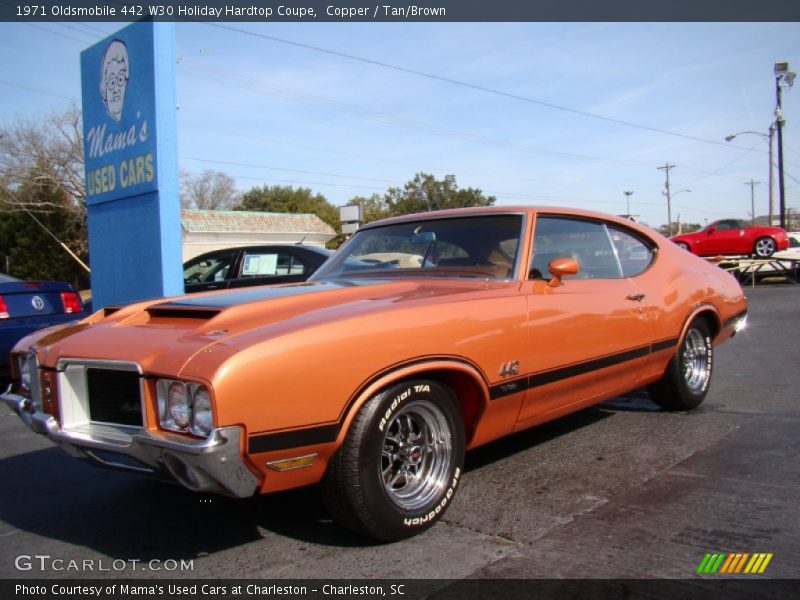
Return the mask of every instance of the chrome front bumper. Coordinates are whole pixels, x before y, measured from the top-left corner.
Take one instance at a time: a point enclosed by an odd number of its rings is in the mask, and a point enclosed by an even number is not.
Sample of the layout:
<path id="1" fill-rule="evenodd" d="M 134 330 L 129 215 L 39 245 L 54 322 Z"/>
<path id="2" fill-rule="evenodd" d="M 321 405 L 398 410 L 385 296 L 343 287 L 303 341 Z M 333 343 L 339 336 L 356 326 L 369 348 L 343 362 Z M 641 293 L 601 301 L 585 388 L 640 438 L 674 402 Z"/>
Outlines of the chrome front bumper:
<path id="1" fill-rule="evenodd" d="M 96 465 L 175 481 L 194 491 L 211 492 L 237 497 L 248 497 L 254 494 L 259 485 L 259 480 L 245 465 L 241 457 L 242 427 L 236 426 L 214 429 L 206 439 L 197 439 L 127 427 L 91 423 L 66 429 L 61 428 L 54 417 L 46 413 L 30 411 L 30 400 L 12 392 L 10 388 L 0 396 L 0 400 L 13 409 L 30 429 L 49 438 L 73 456 L 89 460 Z"/>

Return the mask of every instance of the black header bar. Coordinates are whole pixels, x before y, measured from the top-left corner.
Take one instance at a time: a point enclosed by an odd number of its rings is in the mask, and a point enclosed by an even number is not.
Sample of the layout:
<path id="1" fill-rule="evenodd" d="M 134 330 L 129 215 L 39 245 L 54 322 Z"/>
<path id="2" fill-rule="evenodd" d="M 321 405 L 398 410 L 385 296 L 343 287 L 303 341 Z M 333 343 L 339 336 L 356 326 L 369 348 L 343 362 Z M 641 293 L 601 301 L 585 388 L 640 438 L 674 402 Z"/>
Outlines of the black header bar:
<path id="1" fill-rule="evenodd" d="M 112 0 L 0 0 L 0 21 L 39 22 L 103 21 L 132 22 L 142 19 L 177 22 L 205 21 L 214 22 L 560 22 L 754 22 L 800 21 L 800 3 L 796 0 L 620 0 L 245 0 L 135 0 L 128 2 Z"/>

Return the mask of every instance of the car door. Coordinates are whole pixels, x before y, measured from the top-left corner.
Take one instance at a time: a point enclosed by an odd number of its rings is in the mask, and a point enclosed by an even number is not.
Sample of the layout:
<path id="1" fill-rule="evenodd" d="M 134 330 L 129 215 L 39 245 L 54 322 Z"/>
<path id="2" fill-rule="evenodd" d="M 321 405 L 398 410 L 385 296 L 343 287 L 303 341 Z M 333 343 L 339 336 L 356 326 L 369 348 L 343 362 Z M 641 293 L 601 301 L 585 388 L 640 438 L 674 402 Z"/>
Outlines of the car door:
<path id="1" fill-rule="evenodd" d="M 654 256 L 652 247 L 618 226 L 611 230 L 604 221 L 549 214 L 537 216 L 528 279 L 522 286 L 527 296 L 529 355 L 526 361 L 528 376 L 526 397 L 519 415 L 520 427 L 525 427 L 524 422 L 609 393 L 619 393 L 632 387 L 649 355 L 653 328 L 649 318 L 646 297 L 630 274 L 647 268 Z M 548 266 L 551 261 L 563 257 L 571 258 L 579 264 L 578 274 L 564 278 L 559 285 L 551 286 Z"/>
<path id="2" fill-rule="evenodd" d="M 738 254 L 749 253 L 749 249 L 746 248 L 747 244 L 745 238 L 745 231 L 736 220 L 724 220 L 717 223 L 717 225 L 706 233 L 706 239 L 702 241 L 702 252 L 705 255 L 724 254 Z"/>
<path id="3" fill-rule="evenodd" d="M 186 293 L 190 293 L 227 288 L 230 284 L 230 278 L 238 268 L 237 262 L 240 252 L 236 249 L 226 249 L 204 254 L 194 258 L 184 264 L 184 287 Z"/>

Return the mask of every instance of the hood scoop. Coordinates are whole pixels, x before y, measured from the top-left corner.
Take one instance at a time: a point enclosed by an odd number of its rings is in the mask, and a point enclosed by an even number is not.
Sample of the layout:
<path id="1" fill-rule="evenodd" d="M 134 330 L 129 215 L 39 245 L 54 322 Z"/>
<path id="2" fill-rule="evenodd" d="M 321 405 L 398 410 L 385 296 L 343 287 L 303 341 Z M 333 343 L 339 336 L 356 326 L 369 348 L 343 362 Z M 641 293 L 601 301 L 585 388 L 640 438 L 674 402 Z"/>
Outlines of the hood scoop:
<path id="1" fill-rule="evenodd" d="M 218 315 L 222 310 L 222 308 L 187 305 L 176 303 L 165 303 L 148 307 L 146 310 L 151 319 L 180 319 L 209 320 Z"/>

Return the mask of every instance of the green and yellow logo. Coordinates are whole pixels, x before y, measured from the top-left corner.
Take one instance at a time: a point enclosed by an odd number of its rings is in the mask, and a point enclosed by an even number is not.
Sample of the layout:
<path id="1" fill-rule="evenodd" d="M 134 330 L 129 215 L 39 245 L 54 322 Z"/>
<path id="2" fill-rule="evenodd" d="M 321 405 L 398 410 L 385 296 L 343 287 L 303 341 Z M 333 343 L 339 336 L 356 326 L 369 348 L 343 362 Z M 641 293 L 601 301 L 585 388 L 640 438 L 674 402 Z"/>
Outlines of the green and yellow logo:
<path id="1" fill-rule="evenodd" d="M 773 557 L 773 553 L 706 553 L 702 561 L 696 571 L 697 574 L 762 574 Z"/>

